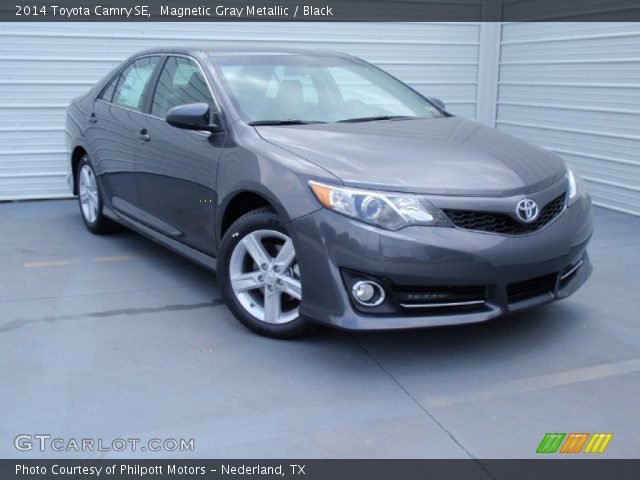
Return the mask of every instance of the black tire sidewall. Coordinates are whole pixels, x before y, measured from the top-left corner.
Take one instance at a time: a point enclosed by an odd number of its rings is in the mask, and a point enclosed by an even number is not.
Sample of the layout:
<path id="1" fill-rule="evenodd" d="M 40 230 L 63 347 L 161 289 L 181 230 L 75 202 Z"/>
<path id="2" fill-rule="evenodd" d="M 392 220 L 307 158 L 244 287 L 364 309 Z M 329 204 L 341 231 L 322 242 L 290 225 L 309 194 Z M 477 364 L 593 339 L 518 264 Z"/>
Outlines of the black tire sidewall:
<path id="1" fill-rule="evenodd" d="M 229 270 L 231 256 L 237 244 L 247 235 L 253 231 L 267 229 L 278 231 L 292 238 L 285 226 L 274 211 L 268 208 L 260 208 L 244 215 L 230 226 L 222 239 L 218 259 L 218 277 L 223 296 L 230 310 L 241 323 L 251 330 L 265 336 L 284 339 L 298 336 L 308 333 L 313 330 L 315 325 L 301 316 L 285 324 L 271 324 L 257 319 L 243 308 L 235 296 L 231 284 Z"/>

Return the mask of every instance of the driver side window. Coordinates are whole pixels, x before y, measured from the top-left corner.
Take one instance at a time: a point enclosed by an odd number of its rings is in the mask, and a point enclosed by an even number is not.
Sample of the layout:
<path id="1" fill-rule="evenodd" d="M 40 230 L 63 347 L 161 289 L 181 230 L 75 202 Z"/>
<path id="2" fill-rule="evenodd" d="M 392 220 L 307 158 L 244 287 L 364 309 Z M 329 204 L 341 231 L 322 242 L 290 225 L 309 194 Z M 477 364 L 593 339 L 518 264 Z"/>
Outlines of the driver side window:
<path id="1" fill-rule="evenodd" d="M 214 101 L 208 86 L 198 66 L 194 61 L 184 57 L 178 57 L 172 56 L 167 59 L 159 79 L 154 95 L 150 114 L 164 119 L 169 110 L 176 106 L 193 103 L 208 103 L 214 110 Z"/>

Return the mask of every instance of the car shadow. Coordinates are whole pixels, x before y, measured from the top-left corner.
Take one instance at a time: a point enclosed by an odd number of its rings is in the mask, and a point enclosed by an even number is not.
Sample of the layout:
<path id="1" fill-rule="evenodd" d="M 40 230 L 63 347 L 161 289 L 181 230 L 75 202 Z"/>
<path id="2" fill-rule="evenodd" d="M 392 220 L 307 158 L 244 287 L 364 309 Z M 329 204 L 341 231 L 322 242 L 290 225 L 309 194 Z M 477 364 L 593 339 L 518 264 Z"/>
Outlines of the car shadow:
<path id="1" fill-rule="evenodd" d="M 560 341 L 567 336 L 573 335 L 579 324 L 583 306 L 570 300 L 565 300 L 479 323 L 418 329 L 356 332 L 322 328 L 311 335 L 293 341 L 320 345 L 325 344 L 329 347 L 334 347 L 336 341 L 353 340 L 369 353 L 380 357 L 401 355 L 420 358 L 420 362 L 442 361 L 443 357 L 453 360 L 457 357 L 472 363 L 485 356 L 500 357 L 515 357 Z M 222 298 L 215 273 L 197 265 L 185 258 L 128 229 L 123 230 L 110 236 L 127 245 L 133 251 L 147 251 L 162 258 L 168 274 L 174 275 L 179 274 L 186 287 L 204 289 L 209 297 L 215 299 Z M 238 324 L 239 330 L 245 328 Z"/>
<path id="2" fill-rule="evenodd" d="M 462 362 L 471 367 L 478 367 L 478 361 L 503 359 L 507 361 L 515 361 L 519 357 L 561 346 L 567 337 L 580 335 L 582 305 L 567 301 L 538 307 L 480 323 L 407 330 L 372 331 L 366 332 L 339 332 L 340 334 L 349 336 L 371 355 L 382 360 L 386 358 L 410 358 L 418 364 L 424 365 Z M 323 336 L 330 337 L 336 333 L 325 331 L 314 341 L 322 341 Z"/>

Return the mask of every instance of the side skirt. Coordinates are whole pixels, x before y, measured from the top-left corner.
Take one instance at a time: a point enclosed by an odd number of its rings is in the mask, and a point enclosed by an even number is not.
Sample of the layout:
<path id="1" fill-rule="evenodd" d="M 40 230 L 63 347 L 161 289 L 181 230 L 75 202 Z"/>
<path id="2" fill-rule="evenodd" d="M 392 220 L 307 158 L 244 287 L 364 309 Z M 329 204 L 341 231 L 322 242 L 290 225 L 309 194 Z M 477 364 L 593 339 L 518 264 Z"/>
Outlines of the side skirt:
<path id="1" fill-rule="evenodd" d="M 119 223 L 137 232 L 155 242 L 211 271 L 215 272 L 217 267 L 217 258 L 210 256 L 170 238 L 162 234 L 131 218 L 120 212 L 116 214 L 112 209 L 105 207 L 103 212 L 106 216 Z"/>

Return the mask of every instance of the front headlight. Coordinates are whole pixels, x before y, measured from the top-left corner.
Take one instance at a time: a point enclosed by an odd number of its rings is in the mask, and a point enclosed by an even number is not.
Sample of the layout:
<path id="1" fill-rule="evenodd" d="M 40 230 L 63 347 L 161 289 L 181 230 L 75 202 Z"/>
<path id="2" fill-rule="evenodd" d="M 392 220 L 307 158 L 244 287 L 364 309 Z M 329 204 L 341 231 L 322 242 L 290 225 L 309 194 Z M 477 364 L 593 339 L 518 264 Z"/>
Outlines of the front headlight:
<path id="1" fill-rule="evenodd" d="M 417 195 L 382 192 L 336 186 L 310 181 L 309 184 L 312 191 L 318 200 L 324 207 L 358 220 L 389 230 L 397 230 L 409 225 L 451 226 L 445 215 L 438 209 L 432 205 L 423 197 Z"/>
<path id="2" fill-rule="evenodd" d="M 571 168 L 567 168 L 566 176 L 568 183 L 568 188 L 567 192 L 568 198 L 567 204 L 571 205 L 584 190 L 584 186 L 582 180 L 578 174 L 574 172 Z"/>

